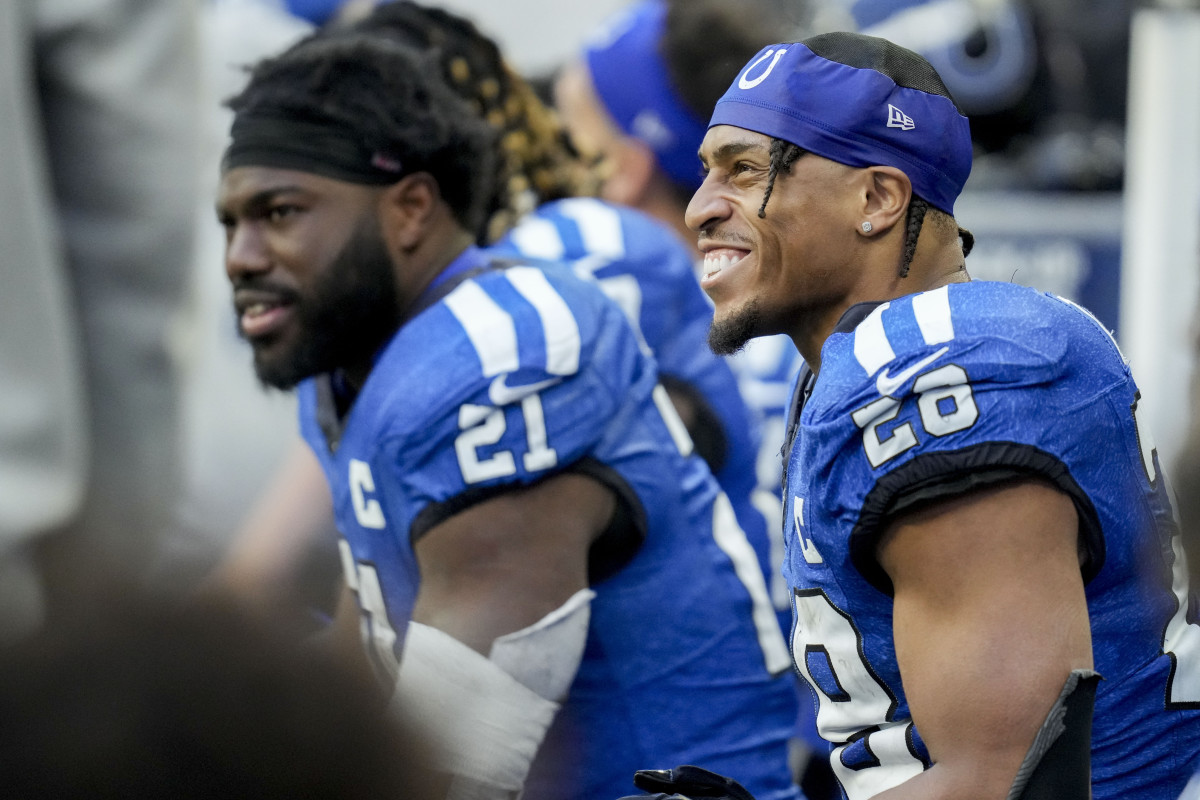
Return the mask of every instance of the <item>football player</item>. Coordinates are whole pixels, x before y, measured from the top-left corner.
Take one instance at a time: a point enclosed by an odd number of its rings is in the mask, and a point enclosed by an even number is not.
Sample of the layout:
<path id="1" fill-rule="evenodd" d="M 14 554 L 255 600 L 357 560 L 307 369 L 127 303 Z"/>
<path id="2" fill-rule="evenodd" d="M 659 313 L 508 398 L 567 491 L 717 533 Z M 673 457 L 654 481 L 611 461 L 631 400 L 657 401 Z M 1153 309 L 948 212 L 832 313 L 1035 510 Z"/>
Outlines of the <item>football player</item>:
<path id="1" fill-rule="evenodd" d="M 579 276 L 594 280 L 622 308 L 643 345 L 654 355 L 661 379 L 695 445 L 733 505 L 739 522 L 759 557 L 776 610 L 785 628 L 791 623 L 788 595 L 782 576 L 782 520 L 777 477 L 773 482 L 773 496 L 767 497 L 755 481 L 760 442 L 758 421 L 743 399 L 731 367 L 704 345 L 713 310 L 695 278 L 690 247 L 663 223 L 645 213 L 589 196 L 596 191 L 596 171 L 574 148 L 552 112 L 539 99 L 530 85 L 507 65 L 496 44 L 467 19 L 440 8 L 399 0 L 380 4 L 350 25 L 323 30 L 321 36 L 366 34 L 383 36 L 431 53 L 445 83 L 500 134 L 497 177 L 477 239 L 497 254 L 568 262 Z M 227 582 L 252 599 L 277 592 L 298 569 L 303 554 L 315 550 L 331 525 L 323 476 L 306 447 L 294 453 L 277 479 L 278 493 L 266 494 L 222 570 Z"/>
<path id="2" fill-rule="evenodd" d="M 363 633 L 366 654 L 388 687 L 441 731 L 434 738 L 454 797 L 590 798 L 619 795 L 639 764 L 702 760 L 737 774 L 763 798 L 795 798 L 784 756 L 795 711 L 786 653 L 758 563 L 728 501 L 699 457 L 638 338 L 616 304 L 566 266 L 497 259 L 474 246 L 489 198 L 495 140 L 492 130 L 433 76 L 424 54 L 375 37 L 351 35 L 310 39 L 255 67 L 245 90 L 229 103 L 235 114 L 216 206 L 227 237 L 226 262 L 242 335 L 251 343 L 259 379 L 284 389 L 298 384 L 302 434 L 320 462 L 332 491 L 346 581 L 354 599 L 336 625 Z"/>
<path id="3" fill-rule="evenodd" d="M 787 333 L 806 362 L 794 399 L 785 464 L 788 559 L 784 567 L 794 595 L 793 660 L 819 703 L 817 726 L 832 748 L 831 764 L 849 800 L 919 798 L 1177 798 L 1200 748 L 1200 638 L 1167 482 L 1139 407 L 1139 391 L 1113 337 L 1085 310 L 1061 298 L 1017 285 L 969 281 L 964 261 L 974 239 L 952 217 L 971 165 L 969 126 L 928 61 L 883 39 L 848 33 L 831 33 L 765 48 L 749 62 L 717 105 L 699 155 L 707 173 L 686 214 L 705 254 L 704 288 L 717 306 L 709 342 L 722 352 L 760 335 Z M 711 776 L 687 770 L 646 774 L 641 788 L 695 797 L 742 796 Z"/>

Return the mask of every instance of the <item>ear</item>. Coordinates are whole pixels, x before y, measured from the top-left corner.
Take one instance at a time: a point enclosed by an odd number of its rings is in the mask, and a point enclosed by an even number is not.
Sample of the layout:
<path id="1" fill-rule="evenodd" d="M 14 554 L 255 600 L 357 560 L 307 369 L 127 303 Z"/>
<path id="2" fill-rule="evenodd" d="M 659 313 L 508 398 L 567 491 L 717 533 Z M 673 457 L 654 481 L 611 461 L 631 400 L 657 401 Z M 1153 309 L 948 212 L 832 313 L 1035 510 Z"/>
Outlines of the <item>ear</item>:
<path id="1" fill-rule="evenodd" d="M 379 200 L 380 225 L 383 239 L 393 254 L 411 252 L 425 239 L 436 210 L 441 202 L 440 194 L 437 183 L 432 176 L 424 172 L 417 172 L 406 176 L 383 190 Z"/>
<path id="2" fill-rule="evenodd" d="M 861 202 L 862 210 L 859 233 L 863 235 L 873 236 L 890 229 L 898 224 L 903 225 L 912 195 L 911 183 L 907 175 L 900 169 L 888 166 L 872 166 L 862 171 L 863 178 Z M 861 222 L 870 222 L 871 231 L 864 231 L 861 226 Z"/>
<path id="3" fill-rule="evenodd" d="M 609 177 L 605 178 L 600 197 L 611 202 L 623 205 L 637 207 L 646 195 L 654 177 L 657 164 L 653 151 L 643 141 L 625 135 L 607 156 L 612 160 Z"/>

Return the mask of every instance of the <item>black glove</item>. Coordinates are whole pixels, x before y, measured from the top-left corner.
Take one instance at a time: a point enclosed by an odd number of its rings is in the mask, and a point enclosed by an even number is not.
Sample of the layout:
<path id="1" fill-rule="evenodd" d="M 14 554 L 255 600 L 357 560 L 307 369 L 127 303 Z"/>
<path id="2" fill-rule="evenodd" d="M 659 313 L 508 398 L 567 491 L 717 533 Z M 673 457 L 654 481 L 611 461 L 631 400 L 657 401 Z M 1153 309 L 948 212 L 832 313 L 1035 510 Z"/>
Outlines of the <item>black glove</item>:
<path id="1" fill-rule="evenodd" d="M 619 800 L 754 800 L 753 796 L 736 781 L 696 766 L 684 765 L 671 770 L 640 770 L 635 773 L 634 783 L 639 789 L 652 794 L 624 797 Z"/>

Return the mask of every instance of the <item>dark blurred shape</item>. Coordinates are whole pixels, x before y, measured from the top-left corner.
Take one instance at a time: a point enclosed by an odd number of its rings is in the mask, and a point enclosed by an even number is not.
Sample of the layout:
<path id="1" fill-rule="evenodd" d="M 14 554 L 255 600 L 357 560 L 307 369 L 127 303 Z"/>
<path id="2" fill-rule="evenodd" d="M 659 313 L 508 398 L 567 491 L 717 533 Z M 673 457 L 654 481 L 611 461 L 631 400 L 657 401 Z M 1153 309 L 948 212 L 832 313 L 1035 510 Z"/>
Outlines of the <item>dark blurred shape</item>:
<path id="1" fill-rule="evenodd" d="M 214 598 L 196 606 L 129 588 L 62 625 L 51 626 L 0 654 L 0 765 L 6 797 L 334 799 L 401 798 L 428 800 L 434 796 L 416 730 L 388 708 L 370 679 L 348 671 L 323 650 Z"/>

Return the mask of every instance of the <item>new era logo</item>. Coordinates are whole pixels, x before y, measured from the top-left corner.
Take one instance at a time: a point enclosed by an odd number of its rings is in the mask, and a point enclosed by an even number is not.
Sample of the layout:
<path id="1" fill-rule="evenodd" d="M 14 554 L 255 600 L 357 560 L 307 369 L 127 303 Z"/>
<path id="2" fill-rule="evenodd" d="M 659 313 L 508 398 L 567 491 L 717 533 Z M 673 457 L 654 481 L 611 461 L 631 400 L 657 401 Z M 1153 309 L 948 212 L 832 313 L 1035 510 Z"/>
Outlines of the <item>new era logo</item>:
<path id="1" fill-rule="evenodd" d="M 899 128 L 903 130 L 912 130 L 916 127 L 914 121 L 906 114 L 894 105 L 888 104 L 888 116 L 887 127 L 892 128 Z"/>

